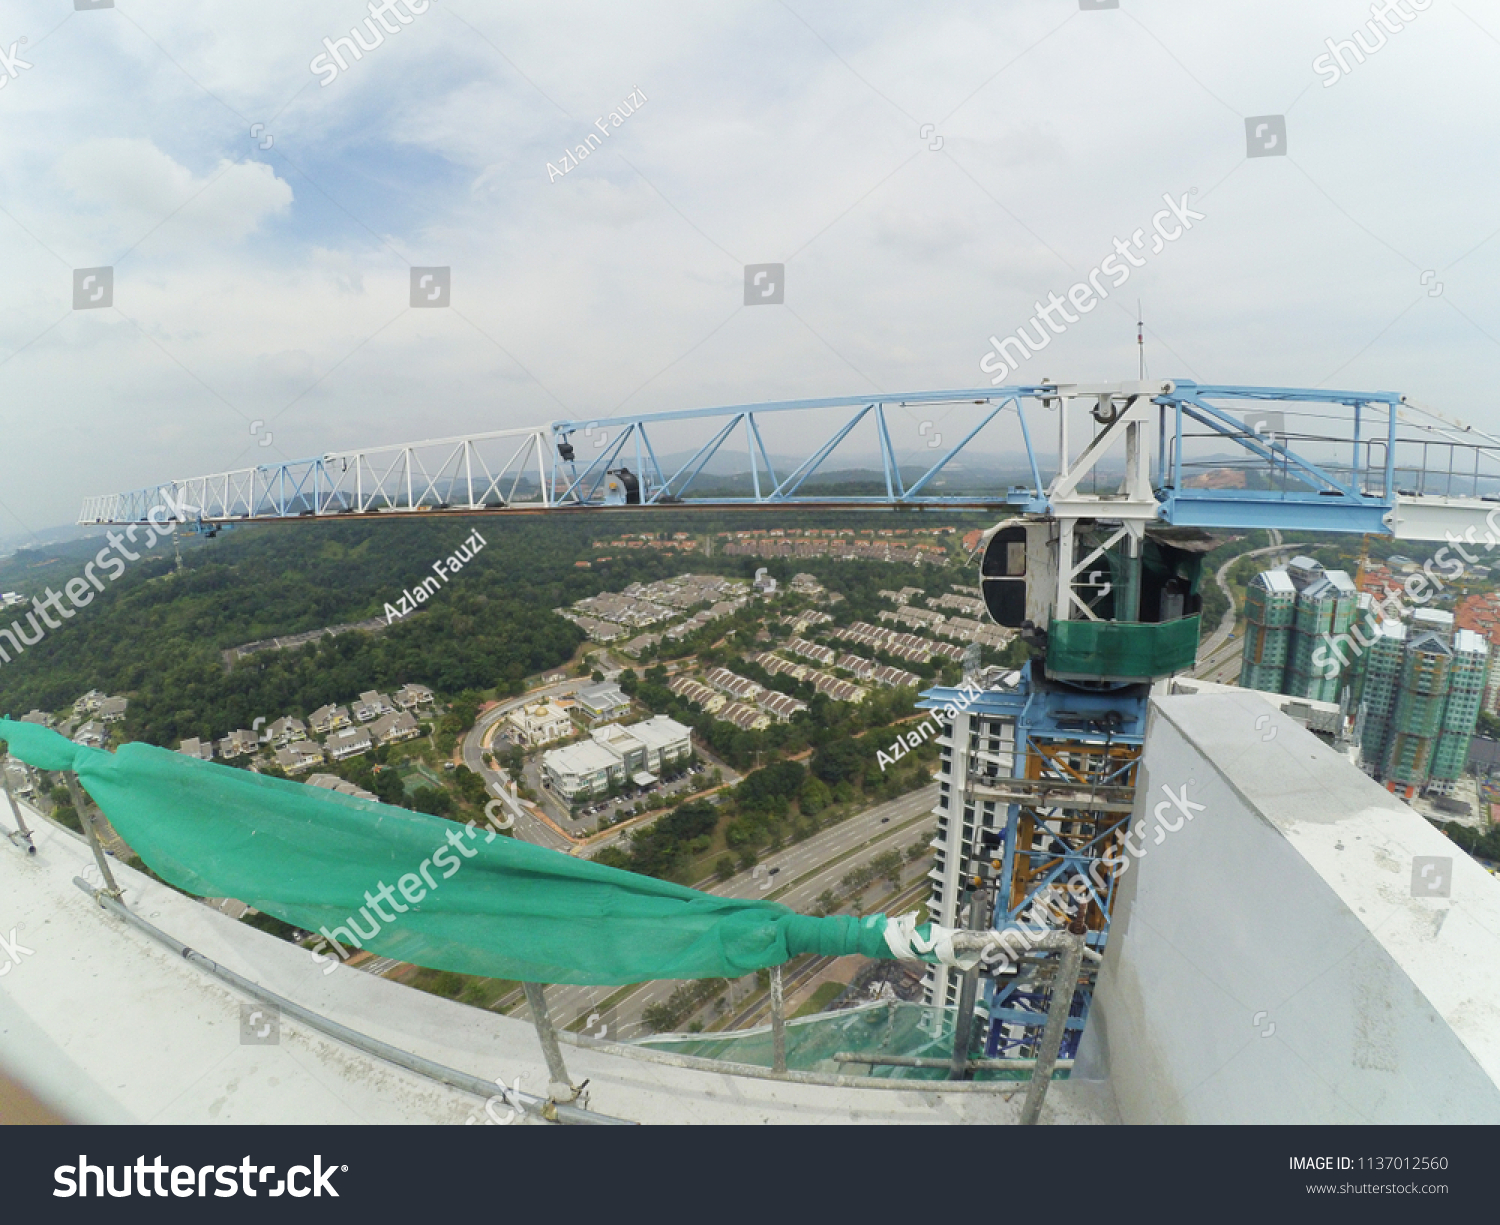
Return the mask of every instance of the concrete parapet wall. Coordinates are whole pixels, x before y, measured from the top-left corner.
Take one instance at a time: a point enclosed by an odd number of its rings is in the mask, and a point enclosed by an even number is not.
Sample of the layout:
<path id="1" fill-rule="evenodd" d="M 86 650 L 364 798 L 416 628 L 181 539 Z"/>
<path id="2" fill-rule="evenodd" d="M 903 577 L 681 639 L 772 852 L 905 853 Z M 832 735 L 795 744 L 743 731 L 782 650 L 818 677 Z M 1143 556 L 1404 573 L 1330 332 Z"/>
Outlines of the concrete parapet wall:
<path id="1" fill-rule="evenodd" d="M 1081 1065 L 1096 1065 L 1107 1048 L 1110 1088 L 1126 1123 L 1498 1123 L 1500 1110 L 1500 883 L 1428 823 L 1303 728 L 1252 694 L 1154 698 L 1132 825 L 1134 843 L 1144 851 L 1124 876 Z"/>

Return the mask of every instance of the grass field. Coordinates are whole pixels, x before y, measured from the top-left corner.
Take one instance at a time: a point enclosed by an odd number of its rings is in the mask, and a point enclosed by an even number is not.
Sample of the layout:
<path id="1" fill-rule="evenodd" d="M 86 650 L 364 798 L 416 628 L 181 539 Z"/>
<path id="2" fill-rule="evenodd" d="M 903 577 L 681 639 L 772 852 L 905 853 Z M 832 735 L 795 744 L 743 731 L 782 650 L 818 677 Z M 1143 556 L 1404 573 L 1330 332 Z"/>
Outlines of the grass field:
<path id="1" fill-rule="evenodd" d="M 848 985 L 834 980 L 820 984 L 808 1001 L 792 1014 L 792 1019 L 813 1015 L 819 1013 L 845 990 Z"/>

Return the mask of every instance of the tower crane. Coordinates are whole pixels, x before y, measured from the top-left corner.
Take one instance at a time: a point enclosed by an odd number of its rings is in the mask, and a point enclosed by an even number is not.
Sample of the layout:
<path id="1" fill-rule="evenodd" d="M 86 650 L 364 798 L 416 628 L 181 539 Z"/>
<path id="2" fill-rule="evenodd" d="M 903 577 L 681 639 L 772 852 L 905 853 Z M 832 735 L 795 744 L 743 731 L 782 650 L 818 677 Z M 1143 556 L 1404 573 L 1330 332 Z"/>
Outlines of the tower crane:
<path id="1" fill-rule="evenodd" d="M 85 501 L 80 524 L 161 526 L 163 509 L 206 533 L 248 523 L 464 515 L 646 513 L 652 506 L 686 512 L 706 509 L 984 511 L 996 517 L 979 549 L 979 583 L 988 614 L 1032 643 L 1035 657 L 1023 669 L 988 686 L 975 708 L 945 719 L 955 789 L 940 800 L 966 858 L 964 872 L 941 905 L 948 916 L 961 914 L 964 891 L 983 891 L 983 919 L 999 930 L 1016 929 L 1068 883 L 1095 953 L 1107 940 L 1118 881 L 1109 854 L 1128 830 L 1152 685 L 1193 665 L 1199 637 L 1201 565 L 1218 529 L 1301 531 L 1490 547 L 1500 536 L 1500 439 L 1439 416 L 1394 392 L 1199 384 L 1188 380 L 1138 380 L 1111 384 L 1063 382 L 804 400 L 554 421 L 545 425 L 350 451 L 178 480 Z M 1077 983 L 1055 983 L 1057 959 L 998 967 L 983 985 L 991 1056 L 1034 1053 L 1056 991 L 1071 992 L 1067 1053 L 1085 1023 L 1093 987 L 1089 961 Z M 819 479 L 840 447 L 870 436 L 881 463 L 874 493 L 847 493 Z M 733 455 L 748 469 L 749 493 L 714 489 L 708 466 Z M 934 712 L 958 709 L 960 691 L 937 687 L 918 704 Z M 927 418 L 910 448 L 895 445 L 902 415 Z M 1227 466 L 1246 474 L 1242 489 L 1203 478 Z M 663 444 L 688 450 L 668 463 Z"/>

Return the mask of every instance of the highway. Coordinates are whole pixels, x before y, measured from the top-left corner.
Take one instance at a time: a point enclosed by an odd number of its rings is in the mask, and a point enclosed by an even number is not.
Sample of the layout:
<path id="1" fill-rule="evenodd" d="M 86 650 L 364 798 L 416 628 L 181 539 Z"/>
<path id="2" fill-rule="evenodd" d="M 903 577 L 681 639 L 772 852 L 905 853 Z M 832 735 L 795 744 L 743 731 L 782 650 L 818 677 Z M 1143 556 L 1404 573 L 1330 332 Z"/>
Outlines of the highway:
<path id="1" fill-rule="evenodd" d="M 742 873 L 715 887 L 704 881 L 698 887 L 722 896 L 743 898 L 768 897 L 798 909 L 806 889 L 804 885 L 793 885 L 794 881 L 877 835 L 892 832 L 882 827 L 902 828 L 914 818 L 930 812 L 937 799 L 937 786 L 931 786 L 906 796 L 878 805 L 804 841 L 766 856 L 753 873 Z M 761 873 L 761 880 L 752 879 L 760 869 L 779 869 L 771 879 L 772 889 L 762 890 L 765 873 Z M 828 885 L 824 882 L 805 897 L 809 903 Z M 842 876 L 849 868 L 840 863 L 838 875 Z M 814 880 L 821 880 L 826 873 L 819 870 Z"/>
<path id="2" fill-rule="evenodd" d="M 928 865 L 924 862 L 920 864 L 908 865 L 903 869 L 903 886 L 899 893 L 881 904 L 888 907 L 887 913 L 902 913 L 914 908 L 928 895 L 927 882 L 922 878 Z M 798 989 L 820 974 L 839 959 L 834 957 L 818 957 L 810 960 L 784 978 L 783 989 L 789 1019 L 795 1012 L 796 1008 L 792 1001 Z M 764 995 L 754 1002 L 742 1007 L 718 1032 L 749 1028 L 770 1022 L 770 1001 L 768 995 Z"/>
<path id="3" fill-rule="evenodd" d="M 768 855 L 752 872 L 743 872 L 725 882 L 703 881 L 696 887 L 721 896 L 742 898 L 767 897 L 802 912 L 810 911 L 820 892 L 836 887 L 844 875 L 889 849 L 903 850 L 917 840 L 931 837 L 937 820 L 929 815 L 938 795 L 936 785 L 875 806 L 796 845 Z M 627 1041 L 650 1033 L 640 1019 L 646 1008 L 666 1001 L 683 982 L 666 980 L 642 984 L 606 1009 L 600 1006 L 622 989 L 614 986 L 548 986 L 547 999 L 554 1022 L 560 1029 L 599 1013 L 587 1031 L 595 1036 Z M 529 1019 L 529 1012 L 521 1002 L 509 1015 Z M 912 870 L 924 874 L 931 866 L 924 860 Z M 771 881 L 771 889 L 761 891 L 765 881 Z M 872 894 L 881 887 L 877 883 L 869 888 Z M 520 999 L 519 993 L 500 1003 Z"/>

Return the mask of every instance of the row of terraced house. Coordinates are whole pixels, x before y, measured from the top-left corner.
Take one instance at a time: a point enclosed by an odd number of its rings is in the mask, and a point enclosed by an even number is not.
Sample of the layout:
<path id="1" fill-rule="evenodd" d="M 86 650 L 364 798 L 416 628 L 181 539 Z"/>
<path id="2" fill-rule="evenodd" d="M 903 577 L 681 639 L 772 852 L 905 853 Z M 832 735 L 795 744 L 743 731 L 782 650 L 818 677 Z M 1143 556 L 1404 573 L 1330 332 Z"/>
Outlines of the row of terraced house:
<path id="1" fill-rule="evenodd" d="M 747 731 L 758 731 L 770 726 L 773 721 L 786 722 L 799 713 L 808 709 L 806 704 L 790 696 L 767 689 L 756 682 L 721 667 L 712 670 L 703 681 L 685 676 L 673 677 L 668 686 L 671 691 L 717 719 Z"/>

